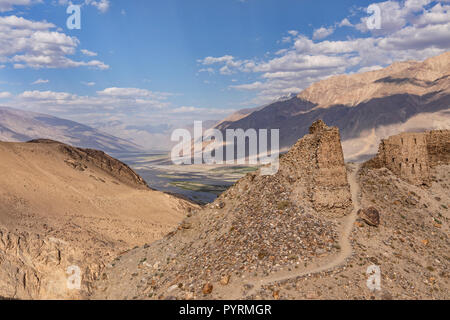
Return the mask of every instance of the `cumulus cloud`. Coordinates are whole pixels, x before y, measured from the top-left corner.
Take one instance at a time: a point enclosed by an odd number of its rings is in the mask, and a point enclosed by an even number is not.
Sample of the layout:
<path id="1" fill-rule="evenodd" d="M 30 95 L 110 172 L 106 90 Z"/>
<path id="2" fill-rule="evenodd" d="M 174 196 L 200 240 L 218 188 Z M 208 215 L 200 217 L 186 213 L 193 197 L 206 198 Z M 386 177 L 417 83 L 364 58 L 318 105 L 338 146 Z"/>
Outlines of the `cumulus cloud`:
<path id="1" fill-rule="evenodd" d="M 326 27 L 321 27 L 321 28 L 314 30 L 313 34 L 313 38 L 314 40 L 321 39 L 325 38 L 332 34 L 334 32 L 334 28 L 332 27 L 324 28 Z"/>
<path id="2" fill-rule="evenodd" d="M 87 5 L 91 5 L 96 7 L 99 11 L 103 13 L 109 10 L 110 4 L 109 0 L 101 0 L 97 1 L 89 0 L 85 0 L 85 2 Z"/>
<path id="3" fill-rule="evenodd" d="M 104 70 L 110 67 L 99 60 L 81 61 L 76 61 L 68 57 L 74 54 L 79 44 L 79 40 L 75 37 L 69 36 L 61 32 L 54 31 L 55 25 L 46 21 L 34 21 L 13 15 L 9 16 L 0 17 L 0 62 L 10 62 L 16 69 L 27 68 L 32 68 L 36 69 L 45 68 L 53 68 L 90 67 L 96 69 Z"/>
<path id="4" fill-rule="evenodd" d="M 254 59 L 240 59 L 232 55 L 227 55 L 219 57 L 208 57 L 199 61 L 202 65 L 206 65 L 221 74 L 247 73 L 246 77 L 254 78 L 253 82 L 231 85 L 232 89 L 255 92 L 257 96 L 254 100 L 245 102 L 250 105 L 268 103 L 281 96 L 294 92 L 299 92 L 315 82 L 333 75 L 375 70 L 386 66 L 396 61 L 409 60 L 422 60 L 432 56 L 440 54 L 450 49 L 450 1 L 412 0 L 401 1 L 387 1 L 380 3 L 382 21 L 380 30 L 367 30 L 366 17 L 361 17 L 357 23 L 352 24 L 349 19 L 354 17 L 346 18 L 327 28 L 323 27 L 315 30 L 313 36 L 309 37 L 296 31 L 289 31 L 278 43 L 284 43 L 286 47 L 278 50 L 272 55 Z M 353 27 L 360 32 L 360 36 L 347 37 L 343 40 L 322 40 L 337 28 L 342 26 Z"/>

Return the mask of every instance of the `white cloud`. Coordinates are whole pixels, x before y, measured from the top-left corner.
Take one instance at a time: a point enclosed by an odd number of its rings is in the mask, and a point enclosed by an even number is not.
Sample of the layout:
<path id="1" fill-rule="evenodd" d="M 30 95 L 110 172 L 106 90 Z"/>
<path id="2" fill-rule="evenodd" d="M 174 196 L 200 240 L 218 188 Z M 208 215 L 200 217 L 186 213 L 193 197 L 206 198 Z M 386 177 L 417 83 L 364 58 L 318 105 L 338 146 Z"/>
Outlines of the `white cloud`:
<path id="1" fill-rule="evenodd" d="M 351 27 L 354 25 L 347 19 L 349 18 L 345 18 L 337 25 L 340 27 L 345 27 L 343 26 Z"/>
<path id="2" fill-rule="evenodd" d="M 43 91 L 37 90 L 29 91 L 25 91 L 15 97 L 11 102 L 11 106 L 43 112 L 64 114 L 71 113 L 79 114 L 89 110 L 97 113 L 126 111 L 151 110 L 158 110 L 169 107 L 171 104 L 166 100 L 171 94 L 160 92 L 153 92 L 145 89 L 131 88 L 118 88 L 114 87 L 98 91 L 96 95 L 92 96 L 82 96 L 67 92 Z"/>
<path id="3" fill-rule="evenodd" d="M 323 27 L 320 28 L 315 30 L 314 30 L 313 34 L 313 38 L 314 40 L 321 39 L 325 38 L 332 34 L 334 32 L 334 28 L 332 27 L 327 28 Z"/>
<path id="4" fill-rule="evenodd" d="M 206 72 L 211 74 L 215 73 L 215 70 L 212 68 L 203 68 L 199 69 L 199 72 Z"/>
<path id="5" fill-rule="evenodd" d="M 101 0 L 97 1 L 89 0 L 85 0 L 85 2 L 87 5 L 91 5 L 96 7 L 99 11 L 103 13 L 109 10 L 110 4 L 109 0 Z"/>
<path id="6" fill-rule="evenodd" d="M 217 64 L 217 63 L 233 61 L 233 56 L 227 55 L 220 57 L 213 57 L 209 56 L 203 59 L 198 60 L 198 62 L 204 65 L 208 65 Z"/>
<path id="7" fill-rule="evenodd" d="M 81 49 L 81 51 L 84 55 L 92 57 L 95 56 L 99 55 L 95 52 L 90 51 L 85 49 Z"/>
<path id="8" fill-rule="evenodd" d="M 44 84 L 49 83 L 49 80 L 39 79 L 35 81 L 31 84 L 35 85 L 40 84 Z"/>
<path id="9" fill-rule="evenodd" d="M 135 97 L 144 98 L 153 98 L 161 100 L 165 99 L 171 95 L 170 93 L 160 92 L 154 92 L 146 89 L 134 88 L 126 88 L 110 87 L 96 93 L 100 96 L 106 96 L 118 98 L 137 98 Z"/>
<path id="10" fill-rule="evenodd" d="M 74 54 L 79 44 L 78 39 L 57 31 L 52 31 L 55 27 L 53 24 L 46 21 L 33 21 L 13 15 L 11 16 L 0 17 L 0 61 L 12 63 L 15 69 L 24 68 L 61 68 L 80 67 L 84 66 L 102 70 L 110 68 L 109 66 L 98 60 L 84 61 L 78 61 L 72 60 L 69 56 Z"/>
<path id="11" fill-rule="evenodd" d="M 12 94 L 9 92 L 0 92 L 0 99 L 4 99 L 12 97 Z"/>
<path id="12" fill-rule="evenodd" d="M 13 7 L 16 6 L 28 6 L 34 3 L 39 2 L 43 2 L 39 0 L 34 1 L 30 0 L 0 0 L 0 12 L 4 12 L 13 10 Z"/>
<path id="13" fill-rule="evenodd" d="M 102 13 L 103 13 L 107 12 L 110 6 L 110 1 L 108 0 L 97 0 L 99 1 L 93 0 L 84 0 L 84 2 L 82 2 L 82 5 L 90 5 L 95 7 Z M 58 0 L 57 4 L 65 6 L 69 5 L 69 4 L 73 2 L 69 0 Z"/>
<path id="14" fill-rule="evenodd" d="M 96 83 L 94 82 L 86 82 L 82 81 L 81 83 L 84 85 L 89 86 L 95 86 Z"/>

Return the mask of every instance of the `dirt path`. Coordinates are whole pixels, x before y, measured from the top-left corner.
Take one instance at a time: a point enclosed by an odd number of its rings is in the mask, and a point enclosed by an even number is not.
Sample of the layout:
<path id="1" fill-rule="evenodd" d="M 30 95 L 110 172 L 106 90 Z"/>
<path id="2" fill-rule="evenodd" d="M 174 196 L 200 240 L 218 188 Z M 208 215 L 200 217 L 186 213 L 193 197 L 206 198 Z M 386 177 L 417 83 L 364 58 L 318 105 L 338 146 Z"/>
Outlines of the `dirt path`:
<path id="1" fill-rule="evenodd" d="M 357 174 L 361 165 L 355 164 L 350 164 L 352 171 L 348 176 L 348 181 L 350 186 L 353 204 L 354 207 L 351 214 L 342 219 L 340 231 L 341 236 L 339 240 L 340 252 L 336 255 L 327 258 L 300 270 L 290 271 L 282 271 L 274 273 L 266 277 L 255 277 L 244 280 L 245 284 L 252 286 L 252 289 L 245 294 L 245 296 L 250 296 L 258 292 L 264 286 L 275 284 L 275 283 L 312 274 L 331 270 L 342 265 L 352 255 L 352 246 L 349 237 L 352 231 L 357 216 L 357 212 L 360 208 L 360 203 L 359 198 L 360 188 L 357 179 Z M 242 282 L 231 284 L 219 293 L 228 299 L 236 300 L 242 297 Z"/>

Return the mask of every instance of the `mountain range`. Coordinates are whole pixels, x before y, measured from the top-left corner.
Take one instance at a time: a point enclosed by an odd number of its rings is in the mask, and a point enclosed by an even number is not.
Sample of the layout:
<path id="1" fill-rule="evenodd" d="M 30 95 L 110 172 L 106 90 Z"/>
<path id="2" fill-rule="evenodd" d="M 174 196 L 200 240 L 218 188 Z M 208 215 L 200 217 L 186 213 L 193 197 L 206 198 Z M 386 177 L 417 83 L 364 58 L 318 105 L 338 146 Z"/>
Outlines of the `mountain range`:
<path id="1" fill-rule="evenodd" d="M 140 146 L 124 139 L 114 136 L 80 123 L 44 114 L 4 107 L 0 107 L 0 141 L 23 142 L 35 139 L 50 139 L 80 147 L 98 149 L 108 152 L 138 151 L 142 149 Z"/>
<path id="2" fill-rule="evenodd" d="M 356 160 L 376 153 L 380 139 L 403 131 L 420 131 L 426 129 L 448 129 L 450 125 L 450 51 L 441 55 L 430 58 L 422 62 L 413 61 L 397 62 L 383 69 L 356 74 L 334 76 L 315 83 L 294 97 L 280 100 L 260 108 L 241 110 L 217 124 L 216 128 L 222 131 L 229 129 L 280 129 L 280 147 L 285 150 L 292 146 L 299 138 L 306 134 L 310 123 L 319 119 L 339 128 L 342 136 L 344 152 L 346 159 Z"/>

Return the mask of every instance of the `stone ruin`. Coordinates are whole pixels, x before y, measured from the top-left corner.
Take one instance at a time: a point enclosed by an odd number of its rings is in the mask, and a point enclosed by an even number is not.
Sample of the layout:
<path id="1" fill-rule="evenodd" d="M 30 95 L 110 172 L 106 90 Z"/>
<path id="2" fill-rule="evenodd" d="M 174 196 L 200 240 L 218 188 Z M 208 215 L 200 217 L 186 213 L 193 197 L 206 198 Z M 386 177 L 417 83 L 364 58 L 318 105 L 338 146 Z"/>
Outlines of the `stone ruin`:
<path id="1" fill-rule="evenodd" d="M 421 186 L 419 185 L 430 186 L 431 180 L 430 169 L 437 165 L 450 164 L 450 130 L 435 130 L 419 133 L 404 133 L 389 137 L 381 141 L 378 153 L 374 158 L 368 161 L 365 165 L 371 168 L 379 168 L 386 167 L 396 175 L 406 181 L 414 185 Z"/>
<path id="2" fill-rule="evenodd" d="M 289 174 L 294 175 L 298 177 L 294 187 L 293 198 L 308 198 L 317 212 L 321 212 L 333 217 L 341 217 L 349 213 L 352 209 L 352 202 L 349 183 L 348 185 L 347 175 L 341 143 L 339 129 L 336 127 L 328 127 L 321 119 L 312 124 L 310 128 L 310 133 L 301 138 L 282 159 L 283 166 L 286 170 L 290 170 Z"/>

